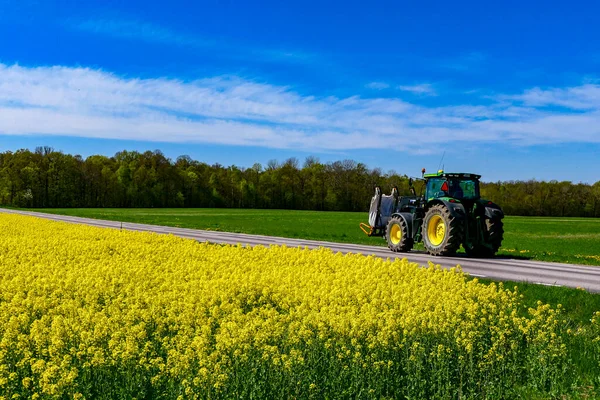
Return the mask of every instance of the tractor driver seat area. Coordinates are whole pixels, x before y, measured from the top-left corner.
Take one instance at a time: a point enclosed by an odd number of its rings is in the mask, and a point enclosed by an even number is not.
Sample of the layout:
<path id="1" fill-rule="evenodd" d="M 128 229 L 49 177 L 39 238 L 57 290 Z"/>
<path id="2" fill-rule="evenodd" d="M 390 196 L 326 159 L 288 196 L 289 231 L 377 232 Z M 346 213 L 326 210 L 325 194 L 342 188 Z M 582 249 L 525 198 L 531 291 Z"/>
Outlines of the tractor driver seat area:
<path id="1" fill-rule="evenodd" d="M 449 180 L 448 182 L 450 183 L 448 192 L 449 196 L 457 199 L 461 199 L 464 197 L 464 193 L 459 180 Z"/>

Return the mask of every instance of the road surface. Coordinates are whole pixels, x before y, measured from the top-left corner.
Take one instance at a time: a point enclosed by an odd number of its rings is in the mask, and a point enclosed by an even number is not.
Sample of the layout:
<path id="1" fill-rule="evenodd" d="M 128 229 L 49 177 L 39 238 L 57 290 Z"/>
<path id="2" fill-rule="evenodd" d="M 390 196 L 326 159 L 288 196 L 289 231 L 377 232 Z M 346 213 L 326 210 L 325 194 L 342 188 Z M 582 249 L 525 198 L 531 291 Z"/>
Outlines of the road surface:
<path id="1" fill-rule="evenodd" d="M 583 288 L 591 292 L 600 292 L 600 267 L 587 266 L 505 258 L 481 259 L 458 257 L 433 257 L 423 252 L 393 253 L 385 247 L 327 242 L 256 235 L 210 231 L 104 220 L 7 209 L 0 209 L 1 212 L 34 216 L 52 220 L 110 228 L 170 234 L 203 242 L 207 241 L 212 243 L 260 245 L 286 245 L 290 247 L 306 247 L 310 248 L 327 247 L 337 252 L 348 253 L 359 253 L 367 255 L 373 255 L 383 258 L 407 258 L 411 261 L 426 265 L 429 260 L 446 268 L 454 267 L 459 264 L 464 271 L 473 276 L 505 281 L 519 281 L 545 285 L 575 287 Z"/>

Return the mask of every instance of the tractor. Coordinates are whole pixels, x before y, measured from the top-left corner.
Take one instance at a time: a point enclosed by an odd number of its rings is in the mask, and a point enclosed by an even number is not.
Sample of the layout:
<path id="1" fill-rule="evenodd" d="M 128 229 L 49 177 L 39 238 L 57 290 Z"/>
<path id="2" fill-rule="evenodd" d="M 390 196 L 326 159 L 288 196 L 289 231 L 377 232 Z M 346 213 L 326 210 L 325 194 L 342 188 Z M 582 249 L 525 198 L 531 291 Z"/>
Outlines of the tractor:
<path id="1" fill-rule="evenodd" d="M 394 187 L 390 195 L 382 195 L 379 187 L 375 187 L 375 194 L 372 199 L 369 215 L 369 224 L 361 223 L 360 227 L 367 235 L 385 237 L 389 249 L 395 252 L 409 252 L 415 243 L 422 241 L 427 252 L 435 256 L 453 256 L 462 245 L 468 255 L 476 257 L 490 257 L 496 254 L 503 240 L 503 222 L 504 214 L 500 207 L 491 201 L 481 199 L 479 187 L 480 175 L 469 173 L 449 173 L 441 170 L 436 173 L 426 174 L 424 169 L 421 177 L 416 179 L 424 182 L 424 195 L 416 195 L 413 178 L 409 179 L 409 185 L 412 196 L 398 196 L 398 189 Z"/>

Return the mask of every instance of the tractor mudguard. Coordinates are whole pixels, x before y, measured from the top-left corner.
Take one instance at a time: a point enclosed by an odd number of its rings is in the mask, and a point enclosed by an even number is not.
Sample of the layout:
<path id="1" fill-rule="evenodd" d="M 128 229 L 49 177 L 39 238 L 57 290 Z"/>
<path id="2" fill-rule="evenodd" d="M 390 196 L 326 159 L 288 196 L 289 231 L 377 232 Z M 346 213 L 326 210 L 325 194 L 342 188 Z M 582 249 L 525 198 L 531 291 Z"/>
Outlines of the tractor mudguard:
<path id="1" fill-rule="evenodd" d="M 496 220 L 504 218 L 504 214 L 502 210 L 498 207 L 495 205 L 491 206 L 486 206 L 485 209 L 485 214 L 486 218 Z"/>
<path id="2" fill-rule="evenodd" d="M 428 208 L 434 206 L 432 205 L 440 204 L 444 205 L 449 211 L 452 217 L 459 219 L 463 219 L 466 218 L 466 213 L 463 204 L 457 202 L 453 202 L 442 199 L 435 199 L 428 204 Z"/>
<path id="3" fill-rule="evenodd" d="M 392 217 L 398 217 L 403 219 L 407 226 L 409 230 L 409 236 L 413 239 L 418 227 L 419 226 L 415 226 L 415 224 L 421 225 L 419 224 L 423 221 L 419 220 L 415 220 L 414 215 L 410 213 L 404 212 L 400 212 L 402 213 L 396 213 L 392 214 Z"/>

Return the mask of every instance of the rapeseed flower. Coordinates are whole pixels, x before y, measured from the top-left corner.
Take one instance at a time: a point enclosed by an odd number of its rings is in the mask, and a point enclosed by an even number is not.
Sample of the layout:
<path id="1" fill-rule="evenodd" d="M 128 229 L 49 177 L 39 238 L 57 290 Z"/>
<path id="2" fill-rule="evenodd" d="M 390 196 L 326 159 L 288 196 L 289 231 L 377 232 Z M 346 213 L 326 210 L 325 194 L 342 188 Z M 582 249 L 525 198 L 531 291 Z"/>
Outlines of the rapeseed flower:
<path id="1" fill-rule="evenodd" d="M 327 397 L 507 397 L 514 384 L 548 387 L 564 361 L 566 351 L 557 332 L 558 311 L 540 303 L 535 309 L 523 310 L 518 292 L 495 284 L 485 285 L 471 279 L 458 268 L 446 271 L 431 263 L 424 268 L 406 260 L 384 260 L 370 256 L 337 254 L 327 249 L 310 250 L 283 246 L 255 247 L 214 245 L 163 235 L 96 228 L 13 215 L 0 216 L 0 395 L 33 398 L 136 398 Z"/>

